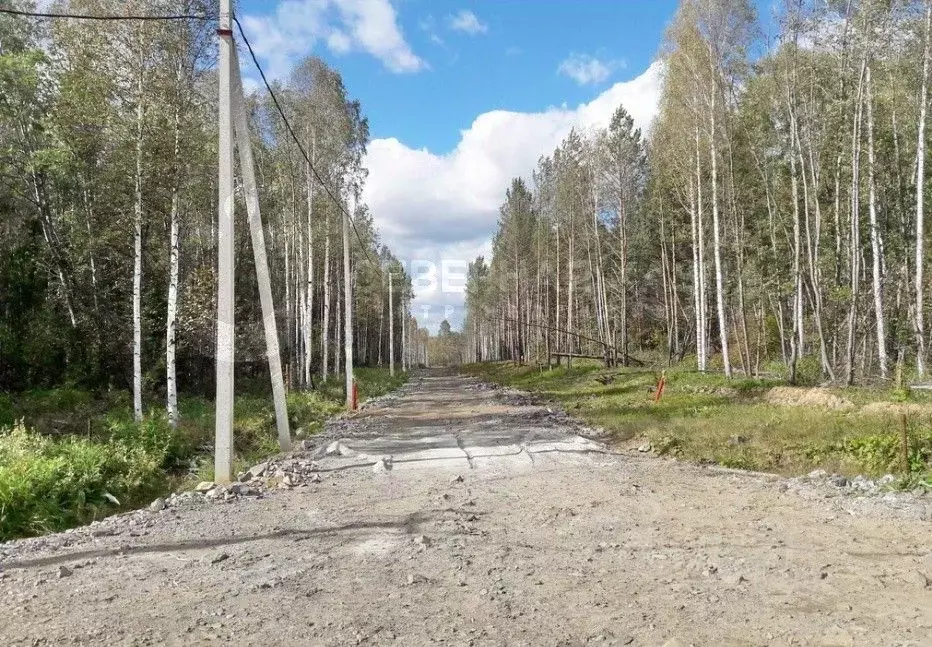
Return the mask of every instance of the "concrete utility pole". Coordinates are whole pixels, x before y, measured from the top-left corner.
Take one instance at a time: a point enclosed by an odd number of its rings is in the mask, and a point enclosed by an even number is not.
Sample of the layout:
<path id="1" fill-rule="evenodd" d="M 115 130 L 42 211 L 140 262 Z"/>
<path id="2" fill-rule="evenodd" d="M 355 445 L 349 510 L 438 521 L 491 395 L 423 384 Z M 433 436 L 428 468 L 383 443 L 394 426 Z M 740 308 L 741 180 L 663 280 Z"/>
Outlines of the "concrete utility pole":
<path id="1" fill-rule="evenodd" d="M 394 366 L 394 318 L 393 314 L 394 310 L 393 305 L 393 283 L 392 281 L 393 273 L 389 271 L 389 345 L 389 354 L 390 376 L 394 377 L 395 373 Z"/>
<path id="2" fill-rule="evenodd" d="M 348 214 L 344 214 L 342 227 L 344 284 L 344 329 L 345 373 L 346 405 L 348 410 L 354 410 L 355 406 L 354 393 L 353 357 L 353 341 L 352 292 L 350 262 L 349 233 L 350 223 Z M 351 188 L 350 198 L 348 202 L 349 213 L 353 213 L 355 206 L 355 198 Z"/>
<path id="3" fill-rule="evenodd" d="M 278 435 L 281 451 L 286 452 L 291 450 L 291 441 L 274 304 L 260 209 L 256 177 L 238 57 L 234 48 L 233 55 L 233 82 L 232 86 L 235 129 L 247 209 L 248 222 L 251 236 L 262 314 Z"/>
<path id="4" fill-rule="evenodd" d="M 215 483 L 227 483 L 231 481 L 234 374 L 235 306 L 234 291 L 234 221 L 233 160 L 234 128 L 237 136 L 250 231 L 261 304 L 279 440 L 282 451 L 290 451 L 291 443 L 274 306 L 258 197 L 258 191 L 239 66 L 232 35 L 231 0 L 221 0 L 218 30 L 220 55 L 219 62 L 219 170 L 217 326 L 216 371 Z"/>
<path id="5" fill-rule="evenodd" d="M 218 237 L 217 340 L 216 349 L 215 482 L 228 483 L 231 479 L 234 374 L 234 249 L 233 154 L 231 96 L 233 45 L 231 26 L 231 0 L 220 0 L 219 24 L 217 32 L 219 39 L 219 104 Z"/>

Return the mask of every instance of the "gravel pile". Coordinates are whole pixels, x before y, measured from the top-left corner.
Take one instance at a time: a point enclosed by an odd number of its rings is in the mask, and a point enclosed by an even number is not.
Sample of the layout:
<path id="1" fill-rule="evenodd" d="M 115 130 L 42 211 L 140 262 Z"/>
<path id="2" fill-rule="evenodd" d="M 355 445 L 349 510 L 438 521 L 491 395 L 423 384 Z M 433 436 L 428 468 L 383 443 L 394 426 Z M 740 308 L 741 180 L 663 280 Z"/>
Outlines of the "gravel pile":
<path id="1" fill-rule="evenodd" d="M 887 518 L 905 518 L 932 521 L 932 497 L 926 488 L 917 488 L 911 491 L 896 490 L 897 477 L 889 473 L 875 480 L 859 475 L 851 479 L 839 474 L 831 474 L 822 469 L 812 471 L 808 475 L 781 480 L 779 487 L 780 491 L 792 491 L 807 499 L 836 499 L 838 505 L 850 514 L 858 516 L 865 515 L 881 516 Z"/>

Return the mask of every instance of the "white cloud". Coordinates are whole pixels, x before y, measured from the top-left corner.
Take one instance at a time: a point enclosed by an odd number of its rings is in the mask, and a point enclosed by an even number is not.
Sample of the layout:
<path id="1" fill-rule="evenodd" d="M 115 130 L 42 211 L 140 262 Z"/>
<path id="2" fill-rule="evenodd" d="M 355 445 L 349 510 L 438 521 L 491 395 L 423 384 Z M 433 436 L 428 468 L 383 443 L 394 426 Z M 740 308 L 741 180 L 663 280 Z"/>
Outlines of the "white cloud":
<path id="1" fill-rule="evenodd" d="M 431 43 L 440 46 L 445 46 L 445 41 L 441 38 L 437 32 L 436 21 L 432 15 L 429 15 L 420 19 L 418 25 L 421 30 L 426 34 Z"/>
<path id="2" fill-rule="evenodd" d="M 612 60 L 604 61 L 589 55 L 581 54 L 572 54 L 558 66 L 557 72 L 569 77 L 581 85 L 596 84 L 605 82 L 615 69 L 626 67 L 624 62 Z"/>
<path id="3" fill-rule="evenodd" d="M 293 59 L 311 52 L 317 42 L 322 40 L 333 53 L 340 54 L 356 51 L 366 52 L 381 61 L 386 68 L 395 73 L 416 72 L 426 67 L 426 63 L 414 53 L 404 38 L 394 9 L 389 0 L 286 0 L 277 5 L 275 12 L 268 15 L 247 15 L 241 20 L 255 50 L 267 63 L 269 75 L 275 78 L 284 78 L 290 70 Z"/>
<path id="4" fill-rule="evenodd" d="M 624 105 L 639 127 L 646 130 L 656 112 L 662 75 L 661 63 L 655 63 L 639 76 L 629 81 L 616 83 L 591 101 L 573 108 L 551 107 L 541 112 L 526 113 L 497 110 L 481 114 L 463 131 L 457 147 L 447 154 L 437 154 L 425 149 L 413 149 L 394 138 L 376 139 L 369 146 L 367 160 L 369 172 L 365 198 L 371 208 L 383 239 L 400 258 L 430 260 L 439 266 L 442 260 L 472 261 L 479 252 L 488 255 L 498 216 L 498 209 L 510 180 L 518 175 L 528 179 L 540 155 L 551 153 L 573 127 L 586 129 L 605 126 L 619 105 Z M 419 291 L 417 303 L 432 305 L 434 314 L 428 317 L 432 327 L 439 323 L 444 305 L 462 306 L 462 293 L 442 293 L 439 284 L 432 289 Z"/>
<path id="5" fill-rule="evenodd" d="M 462 9 L 455 15 L 450 16 L 449 20 L 450 28 L 456 31 L 460 31 L 472 35 L 485 34 L 488 30 L 488 25 L 481 22 L 475 14 L 471 10 Z"/>
<path id="6" fill-rule="evenodd" d="M 339 30 L 334 30 L 327 36 L 327 44 L 329 49 L 335 53 L 340 54 L 344 54 L 350 51 L 352 47 L 352 41 L 347 34 Z"/>

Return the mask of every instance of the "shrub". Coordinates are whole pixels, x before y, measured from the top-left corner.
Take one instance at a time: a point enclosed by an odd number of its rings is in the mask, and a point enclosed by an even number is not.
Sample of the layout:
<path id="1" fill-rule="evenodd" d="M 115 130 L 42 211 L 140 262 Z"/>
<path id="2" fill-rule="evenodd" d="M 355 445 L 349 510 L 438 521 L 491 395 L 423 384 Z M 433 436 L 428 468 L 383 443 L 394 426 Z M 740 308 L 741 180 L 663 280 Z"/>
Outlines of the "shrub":
<path id="1" fill-rule="evenodd" d="M 128 395 L 124 390 L 95 394 L 67 387 L 29 391 L 13 396 L 0 393 L 0 540 L 65 529 L 120 510 L 137 506 L 169 491 L 185 472 L 199 474 L 203 479 L 212 478 L 210 454 L 213 450 L 214 404 L 201 398 L 183 398 L 180 403 L 181 420 L 178 429 L 172 429 L 163 410 L 152 410 L 141 423 L 134 422 Z M 235 464 L 242 465 L 279 452 L 272 401 L 267 397 L 240 396 L 235 400 L 234 423 Z M 319 391 L 291 392 L 287 398 L 292 431 L 303 429 L 306 436 L 318 431 L 326 419 L 343 409 L 342 381 L 334 378 Z M 400 386 L 408 376 L 400 372 L 392 379 L 385 370 L 362 368 L 357 373 L 361 398 L 374 397 Z"/>
<path id="2" fill-rule="evenodd" d="M 21 422 L 0 432 L 0 539 L 37 534 L 61 529 L 85 522 L 118 509 L 140 503 L 161 492 L 167 486 L 164 470 L 185 458 L 189 451 L 180 435 L 174 432 L 163 418 L 153 417 L 138 425 L 113 425 L 111 437 L 106 442 L 71 436 L 59 438 L 44 436 L 28 428 Z"/>

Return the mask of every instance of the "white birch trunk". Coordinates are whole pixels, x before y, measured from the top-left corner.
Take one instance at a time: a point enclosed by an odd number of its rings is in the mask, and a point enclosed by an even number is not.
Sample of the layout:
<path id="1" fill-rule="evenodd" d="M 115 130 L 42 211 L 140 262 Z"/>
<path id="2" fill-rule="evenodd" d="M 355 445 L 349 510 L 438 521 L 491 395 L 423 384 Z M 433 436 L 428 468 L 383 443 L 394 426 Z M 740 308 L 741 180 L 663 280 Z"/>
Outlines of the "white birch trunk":
<path id="1" fill-rule="evenodd" d="M 99 317 L 100 313 L 98 295 L 98 287 L 95 256 L 95 242 L 92 230 L 91 221 L 93 214 L 93 207 L 87 189 L 84 189 L 83 194 L 85 205 L 85 226 L 88 239 L 88 256 L 94 307 L 95 315 Z"/>
<path id="2" fill-rule="evenodd" d="M 704 208 L 702 186 L 700 143 L 700 130 L 697 122 L 695 134 L 696 152 L 696 196 L 697 200 L 696 209 L 698 240 L 699 293 L 700 328 L 697 332 L 697 339 L 701 334 L 701 344 L 699 352 L 700 366 L 699 370 L 703 372 L 707 369 L 708 351 L 708 323 L 707 306 L 708 302 L 706 280 L 704 229 Z"/>
<path id="3" fill-rule="evenodd" d="M 180 110 L 176 108 L 174 125 L 175 129 L 174 156 L 176 171 L 175 183 L 172 189 L 170 216 L 170 232 L 169 246 L 170 254 L 166 320 L 166 384 L 167 396 L 166 408 L 170 424 L 173 428 L 177 427 L 178 419 L 176 363 L 176 334 L 179 269 L 179 197 L 180 171 L 177 167 L 180 163 Z"/>
<path id="4" fill-rule="evenodd" d="M 401 336 L 401 364 L 403 372 L 407 372 L 409 367 L 408 362 L 407 325 L 408 311 L 406 299 L 402 297 Z"/>
<path id="5" fill-rule="evenodd" d="M 801 239 L 797 167 L 794 154 L 791 147 L 790 159 L 791 173 L 791 193 L 793 201 L 793 273 L 794 281 L 793 304 L 793 330 L 790 342 L 789 371 L 789 383 L 795 383 L 797 364 L 802 351 L 802 301 L 801 252 Z"/>
<path id="6" fill-rule="evenodd" d="M 311 362 L 313 351 L 313 298 L 314 294 L 313 285 L 314 276 L 313 247 L 314 242 L 312 216 L 313 212 L 313 174 L 312 167 L 310 163 L 306 165 L 307 219 L 308 240 L 307 249 L 307 264 L 306 273 L 307 279 L 305 295 L 306 311 L 306 316 L 304 324 L 304 339 L 305 353 L 303 369 L 304 373 L 304 381 L 306 385 L 311 385 Z M 311 138 L 311 157 L 313 162 L 316 155 L 316 137 L 312 131 Z"/>
<path id="7" fill-rule="evenodd" d="M 142 374 L 141 364 L 142 342 L 141 303 L 142 279 L 142 229 L 143 211 L 142 207 L 143 125 L 144 114 L 142 69 L 140 69 L 137 85 L 137 100 L 136 119 L 137 123 L 135 149 L 136 162 L 134 200 L 134 254 L 132 300 L 133 318 L 133 402 L 134 420 L 139 423 L 142 419 Z"/>
<path id="8" fill-rule="evenodd" d="M 690 196 L 691 245 L 693 258 L 693 291 L 696 338 L 697 358 L 697 370 L 705 372 L 705 366 L 703 342 L 702 319 L 700 296 L 700 264 L 699 257 L 697 215 L 696 210 L 695 189 L 693 181 L 690 177 Z"/>
<path id="9" fill-rule="evenodd" d="M 286 384 L 290 390 L 293 385 L 294 360 L 293 317 L 291 291 L 291 268 L 290 257 L 293 249 L 292 232 L 290 227 L 285 226 L 284 263 L 285 301 L 286 323 L 287 338 L 286 343 L 289 349 L 289 355 L 288 368 L 286 376 Z M 287 221 L 283 210 L 282 218 L 283 222 Z"/>
<path id="10" fill-rule="evenodd" d="M 849 386 L 854 381 L 858 291 L 860 283 L 860 235 L 859 212 L 860 201 L 859 190 L 859 171 L 864 78 L 866 67 L 866 56 L 862 61 L 854 110 L 855 116 L 852 127 L 852 145 L 851 156 L 852 176 L 850 202 L 850 266 L 851 272 L 850 281 L 851 293 L 848 317 L 848 335 L 846 353 L 846 381 Z"/>
<path id="11" fill-rule="evenodd" d="M 724 302 L 724 272 L 721 257 L 720 228 L 719 217 L 717 167 L 716 126 L 715 112 L 716 108 L 716 90 L 713 88 L 710 115 L 710 135 L 712 211 L 713 219 L 713 251 L 716 279 L 716 301 L 725 376 L 730 378 L 732 374 L 729 354 L 728 341 L 729 334 Z"/>
<path id="12" fill-rule="evenodd" d="M 389 272 L 389 336 L 388 347 L 390 374 L 393 378 L 395 374 L 394 351 L 394 331 L 393 280 L 393 276 L 391 272 Z"/>
<path id="13" fill-rule="evenodd" d="M 567 293 L 567 315 L 566 319 L 567 323 L 566 329 L 567 333 L 567 352 L 575 352 L 575 344 L 573 343 L 574 321 L 573 317 L 574 307 L 574 235 L 571 222 L 570 227 L 567 257 L 568 280 Z M 566 356 L 567 367 L 571 367 L 571 356 Z"/>
<path id="14" fill-rule="evenodd" d="M 927 0 L 922 80 L 921 84 L 919 114 L 917 153 L 916 196 L 915 274 L 915 302 L 914 306 L 915 334 L 917 349 L 917 372 L 920 378 L 924 378 L 926 355 L 924 317 L 924 174 L 926 142 L 925 138 L 928 96 L 928 80 L 930 60 L 930 31 L 932 31 L 932 3 Z"/>
<path id="15" fill-rule="evenodd" d="M 871 67 L 867 65 L 866 74 L 866 90 L 868 138 L 868 180 L 870 229 L 872 253 L 872 283 L 876 326 L 877 352 L 879 368 L 881 378 L 886 379 L 888 375 L 888 359 L 886 349 L 886 338 L 882 283 L 882 235 L 880 231 L 877 217 L 875 167 L 874 134 L 873 103 L 873 91 L 871 73 Z"/>
<path id="16" fill-rule="evenodd" d="M 349 216 L 345 215 L 342 220 L 343 258 L 344 306 L 344 329 L 345 377 L 346 399 L 347 408 L 353 410 L 353 388 L 354 384 L 353 365 L 353 325 L 352 304 L 353 300 L 351 278 L 349 231 L 350 225 Z M 355 206 L 355 195 L 350 200 L 350 204 Z M 355 211 L 351 207 L 350 214 Z"/>
<path id="17" fill-rule="evenodd" d="M 325 217 L 324 250 L 323 308 L 322 323 L 322 338 L 321 342 L 322 348 L 322 380 L 327 381 L 329 374 L 330 333 L 331 310 L 332 295 L 331 291 L 330 230 L 330 217 L 328 212 Z"/>

